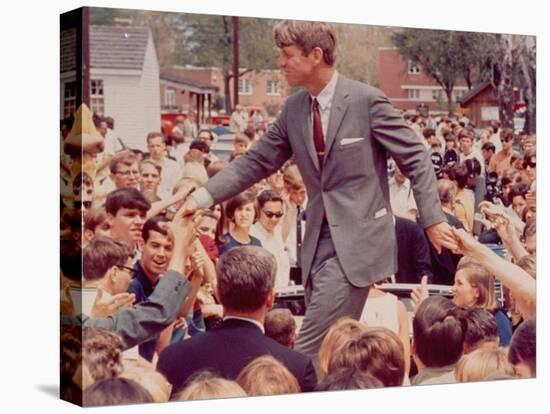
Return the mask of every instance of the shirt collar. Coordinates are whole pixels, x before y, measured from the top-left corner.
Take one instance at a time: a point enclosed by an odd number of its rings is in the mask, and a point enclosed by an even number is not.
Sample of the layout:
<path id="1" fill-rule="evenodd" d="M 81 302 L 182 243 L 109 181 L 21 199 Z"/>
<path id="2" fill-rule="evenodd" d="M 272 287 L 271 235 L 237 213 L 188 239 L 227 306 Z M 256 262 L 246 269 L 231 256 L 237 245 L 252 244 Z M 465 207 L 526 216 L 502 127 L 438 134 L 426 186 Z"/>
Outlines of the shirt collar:
<path id="1" fill-rule="evenodd" d="M 135 277 L 142 285 L 144 289 L 145 294 L 148 296 L 152 293 L 156 284 L 154 286 L 151 282 L 145 273 L 145 272 L 141 263 L 141 261 L 137 261 L 135 267 Z"/>
<path id="2" fill-rule="evenodd" d="M 311 96 L 312 99 L 317 98 L 321 110 L 325 110 L 330 104 L 334 95 L 338 78 L 338 73 L 339 72 L 335 71 L 330 81 L 320 93 L 315 97 Z"/>
<path id="3" fill-rule="evenodd" d="M 225 316 L 223 320 L 228 320 L 233 319 L 245 321 L 251 323 L 255 325 L 265 334 L 265 330 L 263 325 L 256 320 L 248 318 L 236 316 Z"/>

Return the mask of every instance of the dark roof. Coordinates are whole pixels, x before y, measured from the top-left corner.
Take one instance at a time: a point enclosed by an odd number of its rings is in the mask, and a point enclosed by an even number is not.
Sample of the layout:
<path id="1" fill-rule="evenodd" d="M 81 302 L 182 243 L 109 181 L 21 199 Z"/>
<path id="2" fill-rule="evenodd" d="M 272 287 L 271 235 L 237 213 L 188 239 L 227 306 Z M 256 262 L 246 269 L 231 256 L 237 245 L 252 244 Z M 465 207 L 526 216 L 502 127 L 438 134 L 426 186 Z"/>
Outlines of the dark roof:
<path id="1" fill-rule="evenodd" d="M 178 68 L 170 67 L 165 68 L 160 68 L 160 79 L 180 84 L 184 87 L 186 87 L 192 91 L 197 93 L 204 92 L 214 92 L 220 90 L 217 86 L 200 82 L 187 78 L 185 75 L 181 74 Z"/>
<path id="2" fill-rule="evenodd" d="M 92 25 L 89 32 L 90 46 L 90 67 L 95 68 L 132 69 L 142 70 L 149 36 L 149 30 L 147 27 L 117 26 L 98 26 Z"/>
<path id="3" fill-rule="evenodd" d="M 487 88 L 487 87 L 491 86 L 491 82 L 487 81 L 483 81 L 483 82 L 478 83 L 475 85 L 467 92 L 458 99 L 458 103 L 461 105 L 466 105 L 466 103 L 472 99 Z"/>

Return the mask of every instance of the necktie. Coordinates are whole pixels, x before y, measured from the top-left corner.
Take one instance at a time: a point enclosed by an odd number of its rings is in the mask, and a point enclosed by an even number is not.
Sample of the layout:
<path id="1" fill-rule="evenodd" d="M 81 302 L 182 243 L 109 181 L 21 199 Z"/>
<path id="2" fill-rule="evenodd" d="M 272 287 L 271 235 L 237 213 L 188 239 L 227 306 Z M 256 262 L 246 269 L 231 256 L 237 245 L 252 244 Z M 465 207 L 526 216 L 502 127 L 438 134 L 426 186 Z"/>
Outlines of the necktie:
<path id="1" fill-rule="evenodd" d="M 319 162 L 319 167 L 322 168 L 324 154 L 325 148 L 322 124 L 321 117 L 319 109 L 319 103 L 315 97 L 313 100 L 313 134 L 314 142 Z"/>

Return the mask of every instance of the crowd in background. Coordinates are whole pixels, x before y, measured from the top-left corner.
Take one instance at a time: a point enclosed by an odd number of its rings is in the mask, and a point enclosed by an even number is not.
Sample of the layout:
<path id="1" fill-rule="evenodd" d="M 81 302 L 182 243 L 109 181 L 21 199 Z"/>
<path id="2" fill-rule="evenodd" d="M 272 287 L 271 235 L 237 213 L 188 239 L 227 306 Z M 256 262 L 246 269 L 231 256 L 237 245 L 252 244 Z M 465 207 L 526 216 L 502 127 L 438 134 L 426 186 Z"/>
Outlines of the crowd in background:
<path id="1" fill-rule="evenodd" d="M 536 137 L 492 124 L 478 129 L 466 118 L 436 117 L 402 113 L 431 155 L 441 203 L 460 249 L 436 253 L 417 221 L 417 209 L 411 185 L 392 159 L 388 159 L 388 189 L 398 245 L 398 272 L 384 282 L 413 284 L 410 309 L 383 285 L 372 285 L 360 320 L 340 319 L 327 333 L 315 362 L 292 349 L 299 331 L 299 319 L 276 301 L 276 292 L 301 283 L 300 252 L 307 222 L 307 191 L 297 166 L 290 160 L 278 171 L 228 201 L 185 218 L 179 209 L 186 197 L 231 162 L 251 149 L 266 131 L 259 112 L 250 118 L 239 106 L 231 119 L 235 145 L 228 160 L 218 158 L 212 148 L 217 136 L 210 128 L 198 128 L 192 117 L 179 117 L 171 131 L 151 132 L 143 137 L 148 152 L 124 147 L 116 136 L 113 118 L 93 116 L 93 128 L 62 125 L 62 185 L 70 189 L 61 196 L 61 230 L 62 394 L 69 401 L 97 405 L 261 395 L 532 377 L 536 376 L 535 303 L 536 253 Z M 453 298 L 429 294 L 432 284 L 449 286 Z M 71 146 L 71 139 L 86 132 L 81 159 Z M 254 334 L 239 322 L 255 320 Z"/>

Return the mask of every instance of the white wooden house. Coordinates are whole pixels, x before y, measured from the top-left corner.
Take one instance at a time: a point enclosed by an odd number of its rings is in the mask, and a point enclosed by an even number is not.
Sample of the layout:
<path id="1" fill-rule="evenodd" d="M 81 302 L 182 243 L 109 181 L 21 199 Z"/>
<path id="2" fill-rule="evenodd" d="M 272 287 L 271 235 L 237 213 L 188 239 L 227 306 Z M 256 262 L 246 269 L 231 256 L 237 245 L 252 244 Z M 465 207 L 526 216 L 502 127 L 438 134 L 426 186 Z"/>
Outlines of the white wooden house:
<path id="1" fill-rule="evenodd" d="M 93 26 L 89 27 L 90 91 L 90 109 L 97 114 L 113 117 L 115 124 L 115 133 L 129 148 L 146 149 L 146 133 L 160 130 L 160 103 L 159 66 L 151 31 L 145 27 L 121 26 Z M 76 50 L 76 31 L 67 31 L 61 33 L 61 119 L 74 112 L 76 97 L 76 66 L 70 50 Z"/>

